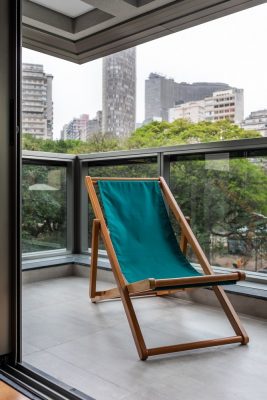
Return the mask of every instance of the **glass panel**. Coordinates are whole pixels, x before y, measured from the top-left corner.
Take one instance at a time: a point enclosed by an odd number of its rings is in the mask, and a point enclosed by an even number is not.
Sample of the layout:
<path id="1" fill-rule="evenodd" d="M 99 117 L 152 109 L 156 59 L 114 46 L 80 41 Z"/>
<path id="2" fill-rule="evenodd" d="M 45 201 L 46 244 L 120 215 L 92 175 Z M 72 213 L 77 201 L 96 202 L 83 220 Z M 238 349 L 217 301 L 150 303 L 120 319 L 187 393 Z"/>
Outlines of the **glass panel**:
<path id="1" fill-rule="evenodd" d="M 66 238 L 67 221 L 66 202 L 66 167 L 35 165 L 23 165 L 22 174 L 22 247 L 23 253 L 58 249 L 67 247 Z"/>
<path id="2" fill-rule="evenodd" d="M 240 269 L 251 271 L 267 273 L 267 176 L 266 172 L 267 162 L 267 157 L 255 154 L 250 157 L 229 157 L 228 153 L 217 155 L 206 155 L 206 157 L 176 159 L 171 162 L 171 175 L 170 186 L 184 214 L 190 216 L 192 228 L 212 265 L 229 268 Z M 197 262 L 190 248 L 189 254 L 191 261 Z"/>
<path id="3" fill-rule="evenodd" d="M 102 177 L 154 177 L 158 176 L 158 167 L 156 161 L 156 156 L 152 159 L 139 159 L 131 164 L 117 165 L 89 166 L 89 176 Z M 88 236 L 89 243 L 89 247 L 91 247 L 91 243 L 92 221 L 94 217 L 92 207 L 89 201 L 89 238 Z M 100 242 L 100 248 L 104 250 L 104 246 L 102 242 Z"/>

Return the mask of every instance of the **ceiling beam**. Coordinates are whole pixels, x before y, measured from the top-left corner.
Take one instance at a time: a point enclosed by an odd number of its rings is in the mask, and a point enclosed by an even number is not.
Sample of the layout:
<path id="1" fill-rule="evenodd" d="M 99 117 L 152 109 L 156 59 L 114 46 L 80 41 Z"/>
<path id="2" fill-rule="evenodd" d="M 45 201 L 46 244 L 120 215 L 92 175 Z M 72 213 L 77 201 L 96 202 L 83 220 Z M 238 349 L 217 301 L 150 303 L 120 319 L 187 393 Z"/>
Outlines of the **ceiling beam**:
<path id="1" fill-rule="evenodd" d="M 42 51 L 49 54 L 81 64 L 137 45 L 185 29 L 189 28 L 244 9 L 265 3 L 265 0 L 200 0 L 196 2 L 195 0 L 179 0 L 171 3 L 115 25 L 75 41 L 53 35 L 31 26 L 23 26 L 23 45 L 32 49 Z"/>
<path id="2" fill-rule="evenodd" d="M 23 18 L 26 19 L 28 24 L 37 21 L 47 26 L 51 25 L 53 27 L 65 32 L 74 33 L 73 24 L 73 20 L 69 17 L 58 12 L 45 7 L 36 3 L 34 3 L 28 0 L 23 0 L 22 5 L 22 10 Z"/>
<path id="3" fill-rule="evenodd" d="M 111 0 L 113 1 L 107 0 L 82 0 L 82 1 L 95 7 L 107 13 L 120 18 L 123 18 L 127 17 L 133 13 L 133 11 L 136 11 L 137 4 L 136 1 L 130 1 L 130 2 L 122 0 Z"/>

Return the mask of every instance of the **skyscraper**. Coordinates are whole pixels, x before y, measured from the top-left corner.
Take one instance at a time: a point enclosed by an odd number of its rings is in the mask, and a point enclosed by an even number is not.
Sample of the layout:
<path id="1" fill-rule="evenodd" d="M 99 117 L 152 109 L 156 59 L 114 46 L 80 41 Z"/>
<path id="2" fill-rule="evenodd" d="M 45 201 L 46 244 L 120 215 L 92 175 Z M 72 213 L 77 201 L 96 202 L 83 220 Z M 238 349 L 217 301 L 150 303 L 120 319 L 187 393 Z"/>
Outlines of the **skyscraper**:
<path id="1" fill-rule="evenodd" d="M 185 82 L 176 82 L 171 78 L 166 78 L 165 76 L 155 73 L 151 73 L 145 83 L 145 120 L 150 121 L 156 118 L 160 118 L 163 120 L 168 120 L 168 109 L 172 108 L 177 105 L 193 101 L 203 100 L 205 97 L 212 96 L 213 92 L 227 90 L 231 87 L 227 84 L 216 82 L 198 82 L 190 84 Z"/>
<path id="2" fill-rule="evenodd" d="M 53 135 L 53 112 L 52 89 L 52 84 L 53 76 L 50 74 L 46 74 L 43 69 L 43 65 L 35 64 L 23 63 L 22 68 L 22 132 L 31 134 L 37 138 L 52 139 Z"/>
<path id="3" fill-rule="evenodd" d="M 136 94 L 136 48 L 131 48 L 112 55 L 108 56 L 103 59 L 103 100 L 102 129 L 103 133 L 110 133 L 119 136 L 128 136 L 135 128 Z"/>

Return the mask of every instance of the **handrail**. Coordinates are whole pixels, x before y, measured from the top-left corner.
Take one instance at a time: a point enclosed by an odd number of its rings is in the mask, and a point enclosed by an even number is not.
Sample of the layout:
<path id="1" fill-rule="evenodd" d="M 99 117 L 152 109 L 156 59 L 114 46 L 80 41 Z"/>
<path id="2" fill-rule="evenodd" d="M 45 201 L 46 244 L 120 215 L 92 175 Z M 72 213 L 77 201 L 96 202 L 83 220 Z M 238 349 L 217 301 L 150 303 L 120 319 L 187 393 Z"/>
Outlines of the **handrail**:
<path id="1" fill-rule="evenodd" d="M 211 142 L 201 143 L 185 144 L 174 146 L 167 146 L 147 148 L 124 150 L 119 150 L 103 152 L 98 152 L 86 154 L 79 154 L 75 155 L 63 153 L 55 153 L 34 151 L 22 150 L 22 159 L 26 161 L 33 159 L 37 161 L 40 160 L 40 161 L 48 159 L 52 161 L 59 161 L 73 160 L 77 159 L 82 162 L 89 161 L 116 159 L 125 159 L 129 158 L 131 159 L 141 157 L 152 157 L 158 154 L 173 155 L 187 155 L 211 153 L 260 150 L 267 149 L 267 137 L 260 138 L 245 139 Z"/>

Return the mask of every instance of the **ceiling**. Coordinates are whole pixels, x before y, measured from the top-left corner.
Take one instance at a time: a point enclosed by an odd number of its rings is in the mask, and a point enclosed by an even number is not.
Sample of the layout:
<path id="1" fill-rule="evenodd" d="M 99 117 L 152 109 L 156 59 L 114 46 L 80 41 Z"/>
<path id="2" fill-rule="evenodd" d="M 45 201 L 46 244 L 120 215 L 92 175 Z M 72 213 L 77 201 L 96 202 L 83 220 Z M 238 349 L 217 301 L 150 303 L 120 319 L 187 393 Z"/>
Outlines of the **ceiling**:
<path id="1" fill-rule="evenodd" d="M 87 13 L 89 11 L 93 10 L 95 7 L 81 0 L 30 0 L 31 2 L 48 8 L 52 10 L 65 15 L 72 18 L 76 18 L 83 14 Z"/>
<path id="2" fill-rule="evenodd" d="M 174 0 L 22 0 L 22 24 L 23 46 L 81 64 L 88 61 L 104 56 L 189 27 L 256 5 L 267 2 L 263 0 Z"/>

